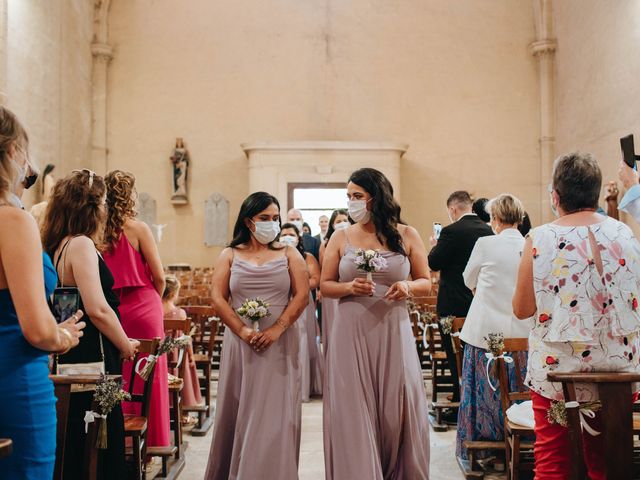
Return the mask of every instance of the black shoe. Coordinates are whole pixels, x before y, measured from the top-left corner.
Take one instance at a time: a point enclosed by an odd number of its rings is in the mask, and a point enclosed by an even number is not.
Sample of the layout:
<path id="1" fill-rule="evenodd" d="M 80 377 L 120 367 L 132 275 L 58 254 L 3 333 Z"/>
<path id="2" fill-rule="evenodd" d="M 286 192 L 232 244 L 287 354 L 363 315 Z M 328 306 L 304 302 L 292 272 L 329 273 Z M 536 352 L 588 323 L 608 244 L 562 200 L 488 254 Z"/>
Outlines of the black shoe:
<path id="1" fill-rule="evenodd" d="M 457 410 L 451 409 L 444 409 L 441 414 L 440 418 L 442 423 L 443 422 L 452 425 L 456 425 L 457 423 L 458 418 L 458 414 Z"/>

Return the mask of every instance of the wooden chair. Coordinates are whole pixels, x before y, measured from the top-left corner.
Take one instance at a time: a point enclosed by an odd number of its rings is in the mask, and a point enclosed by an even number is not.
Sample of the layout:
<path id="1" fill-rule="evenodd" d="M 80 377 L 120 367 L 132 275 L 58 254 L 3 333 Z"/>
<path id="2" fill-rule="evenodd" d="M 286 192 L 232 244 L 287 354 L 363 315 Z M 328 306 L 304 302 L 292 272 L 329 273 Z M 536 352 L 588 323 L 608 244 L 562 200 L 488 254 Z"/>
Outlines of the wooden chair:
<path id="1" fill-rule="evenodd" d="M 148 447 L 146 455 L 160 457 L 162 461 L 162 469 L 160 475 L 155 478 L 170 479 L 177 478 L 185 466 L 184 447 L 182 440 L 182 431 L 180 403 L 180 393 L 183 387 L 182 380 L 178 383 L 168 383 L 169 393 L 171 401 L 170 412 L 170 428 L 173 433 L 173 444 L 166 447 Z M 188 333 L 190 325 L 190 321 L 188 318 L 183 320 L 171 319 L 164 319 L 164 329 L 173 339 L 177 336 L 179 331 Z M 177 368 L 180 381 L 183 375 L 185 363 L 182 361 L 184 356 L 180 355 L 177 360 L 167 357 L 167 364 L 170 371 Z"/>
<path id="2" fill-rule="evenodd" d="M 156 338 L 150 339 L 139 339 L 140 345 L 136 354 L 131 364 L 131 374 L 128 387 L 128 391 L 131 396 L 130 402 L 135 403 L 139 403 L 141 411 L 140 415 L 124 414 L 125 438 L 132 438 L 132 447 L 130 452 L 134 466 L 134 478 L 137 480 L 146 478 L 145 462 L 147 454 L 147 445 L 146 441 L 147 425 L 147 421 L 151 400 L 151 395 L 154 378 L 155 364 L 153 367 L 148 379 L 145 381 L 136 373 L 135 368 L 141 354 L 149 354 L 156 355 L 160 342 L 160 338 Z M 138 382 L 136 380 L 144 383 L 143 389 L 142 393 L 135 393 L 135 386 Z"/>
<path id="3" fill-rule="evenodd" d="M 6 457 L 11 455 L 12 453 L 12 440 L 10 439 L 6 439 L 2 438 L 4 439 L 0 439 L 0 458 Z"/>
<path id="4" fill-rule="evenodd" d="M 506 412 L 512 404 L 530 399 L 530 394 L 520 375 L 516 375 L 517 381 L 516 390 L 511 390 L 506 362 L 501 357 L 495 361 L 499 381 L 501 402 L 503 411 L 505 436 L 504 445 L 506 453 L 507 480 L 519 480 L 521 470 L 532 471 L 534 466 L 533 453 L 533 443 L 530 439 L 534 437 L 533 429 L 510 422 L 507 417 Z M 528 352 L 528 338 L 506 338 L 504 342 L 504 352 Z M 522 366 L 517 355 L 513 355 L 513 365 L 517 372 L 521 371 Z"/>
<path id="5" fill-rule="evenodd" d="M 597 372 L 589 373 L 566 373 L 552 372 L 547 375 L 549 381 L 562 383 L 565 402 L 577 401 L 575 384 L 591 383 L 596 384 L 602 406 L 599 412 L 601 419 L 604 450 L 603 454 L 606 461 L 606 477 L 610 479 L 623 480 L 630 480 L 638 477 L 633 477 L 634 439 L 634 431 L 638 432 L 640 428 L 637 421 L 634 429 L 632 394 L 633 383 L 640 382 L 640 374 L 630 373 Z M 581 480 L 586 478 L 586 470 L 583 453 L 583 444 L 580 423 L 579 412 L 577 408 L 568 408 L 567 413 L 570 441 L 572 448 L 572 465 L 571 480 Z"/>
<path id="6" fill-rule="evenodd" d="M 193 336 L 194 360 L 197 369 L 202 370 L 202 375 L 199 379 L 201 391 L 205 401 L 205 405 L 193 406 L 184 409 L 185 412 L 196 412 L 198 415 L 198 424 L 192 429 L 191 434 L 195 436 L 204 436 L 211 427 L 213 422 L 211 407 L 211 396 L 212 364 L 214 347 L 218 330 L 218 324 L 219 320 L 216 316 L 216 310 L 211 306 L 192 306 L 182 307 L 191 319 L 196 330 Z"/>
<path id="7" fill-rule="evenodd" d="M 459 408 L 460 403 L 447 400 L 438 400 L 439 393 L 448 393 L 453 392 L 452 374 L 449 368 L 447 356 L 442 345 L 442 340 L 438 329 L 434 327 L 427 329 L 429 355 L 431 360 L 431 388 L 432 390 L 430 407 L 432 415 L 430 417 L 431 424 L 434 431 L 447 431 L 449 427 L 442 419 L 442 414 L 445 409 L 455 410 Z M 436 315 L 433 320 L 434 325 L 439 321 Z M 435 306 L 429 308 L 435 311 Z"/>
<path id="8" fill-rule="evenodd" d="M 456 360 L 456 365 L 459 376 L 459 380 L 461 380 L 462 372 L 463 347 L 460 338 L 460 334 L 463 327 L 465 321 L 465 317 L 455 317 L 452 323 L 451 335 L 453 348 Z"/>
<path id="9" fill-rule="evenodd" d="M 96 385 L 100 379 L 99 375 L 50 375 L 54 385 L 54 393 L 57 399 L 56 406 L 57 425 L 56 438 L 56 457 L 53 480 L 63 480 L 63 469 L 67 436 L 71 391 L 72 385 Z M 85 450 L 83 471 L 86 479 L 93 480 L 97 478 L 97 459 L 98 455 L 97 442 L 97 434 L 99 423 L 94 422 L 89 424 L 87 435 L 85 441 Z M 109 375 L 109 378 L 116 380 L 121 380 L 121 375 Z M 91 408 L 96 411 L 96 404 Z"/>

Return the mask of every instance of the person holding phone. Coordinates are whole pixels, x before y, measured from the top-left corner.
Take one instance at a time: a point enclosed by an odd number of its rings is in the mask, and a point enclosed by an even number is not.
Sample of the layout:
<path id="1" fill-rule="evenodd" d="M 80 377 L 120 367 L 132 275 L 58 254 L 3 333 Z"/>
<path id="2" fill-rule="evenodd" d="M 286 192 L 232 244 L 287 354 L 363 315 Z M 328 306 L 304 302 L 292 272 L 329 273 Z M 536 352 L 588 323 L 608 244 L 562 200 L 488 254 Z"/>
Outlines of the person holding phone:
<path id="1" fill-rule="evenodd" d="M 57 325 L 46 302 L 47 295 L 55 286 L 55 278 L 44 274 L 41 254 L 42 248 L 35 220 L 23 210 L 16 200 L 27 171 L 27 135 L 17 117 L 6 108 L 0 106 L 0 226 L 0 289 L 0 398 L 0 433 L 14 442 L 12 455 L 0 459 L 0 471 L 3 478 L 10 480 L 52 478 L 54 468 L 56 444 L 56 415 L 53 385 L 48 375 L 48 352 L 63 353 L 78 345 L 85 323 L 81 320 L 82 312 L 74 313 L 69 319 Z"/>
<path id="2" fill-rule="evenodd" d="M 122 358 L 130 359 L 134 356 L 138 342 L 127 337 L 120 323 L 118 309 L 119 301 L 112 289 L 114 280 L 97 246 L 103 244 L 100 237 L 106 218 L 106 187 L 103 178 L 88 170 L 79 170 L 58 181 L 54 188 L 46 212 L 42 235 L 45 251 L 51 255 L 60 280 L 60 287 L 78 288 L 80 308 L 84 312 L 87 325 L 84 336 L 76 349 L 58 357 L 59 364 L 79 364 L 103 361 L 105 374 L 122 374 Z M 91 410 L 93 392 L 76 392 L 71 395 L 68 430 L 63 470 L 65 480 L 86 478 L 83 468 L 85 429 L 84 419 L 85 411 Z M 126 478 L 124 432 L 124 421 L 121 406 L 117 405 L 107 417 L 108 449 L 98 451 L 98 470 L 107 478 Z"/>

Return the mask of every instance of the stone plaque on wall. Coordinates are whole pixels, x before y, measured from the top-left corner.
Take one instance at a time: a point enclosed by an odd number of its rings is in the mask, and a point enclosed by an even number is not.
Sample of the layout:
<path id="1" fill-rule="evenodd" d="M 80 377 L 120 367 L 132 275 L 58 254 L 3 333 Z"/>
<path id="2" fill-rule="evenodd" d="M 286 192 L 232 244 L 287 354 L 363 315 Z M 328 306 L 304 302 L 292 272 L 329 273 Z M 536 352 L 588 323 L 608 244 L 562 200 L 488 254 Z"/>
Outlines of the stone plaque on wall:
<path id="1" fill-rule="evenodd" d="M 156 200 L 149 194 L 145 192 L 141 192 L 138 196 L 137 206 L 138 214 L 137 218 L 141 221 L 145 223 L 153 230 L 153 225 L 157 224 L 157 209 Z"/>
<path id="2" fill-rule="evenodd" d="M 205 200 L 205 246 L 223 246 L 227 244 L 228 240 L 229 203 L 225 197 L 218 193 L 214 193 Z"/>

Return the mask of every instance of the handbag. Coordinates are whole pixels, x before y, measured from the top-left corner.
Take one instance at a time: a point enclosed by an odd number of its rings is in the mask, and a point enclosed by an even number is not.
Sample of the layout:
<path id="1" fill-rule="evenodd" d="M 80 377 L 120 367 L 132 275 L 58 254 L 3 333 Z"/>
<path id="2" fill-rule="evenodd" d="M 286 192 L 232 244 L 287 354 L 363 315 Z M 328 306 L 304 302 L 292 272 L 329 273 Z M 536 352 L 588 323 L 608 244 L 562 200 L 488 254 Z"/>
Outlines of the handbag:
<path id="1" fill-rule="evenodd" d="M 102 336 L 101 332 L 98 331 L 99 342 L 101 357 L 101 361 L 78 363 L 67 363 L 61 364 L 58 360 L 58 355 L 56 355 L 56 375 L 104 375 L 106 371 L 104 361 L 105 357 Z M 74 290 L 76 294 L 80 297 L 79 289 L 76 287 L 64 287 L 64 275 L 66 264 L 66 249 L 71 239 L 69 239 L 62 249 L 55 266 L 57 271 L 60 260 L 64 253 L 63 267 L 61 279 L 58 283 L 58 287 L 54 292 L 54 298 L 57 291 L 64 291 L 65 296 Z M 95 385 L 91 385 L 71 384 L 71 393 L 85 392 L 95 390 Z"/>

